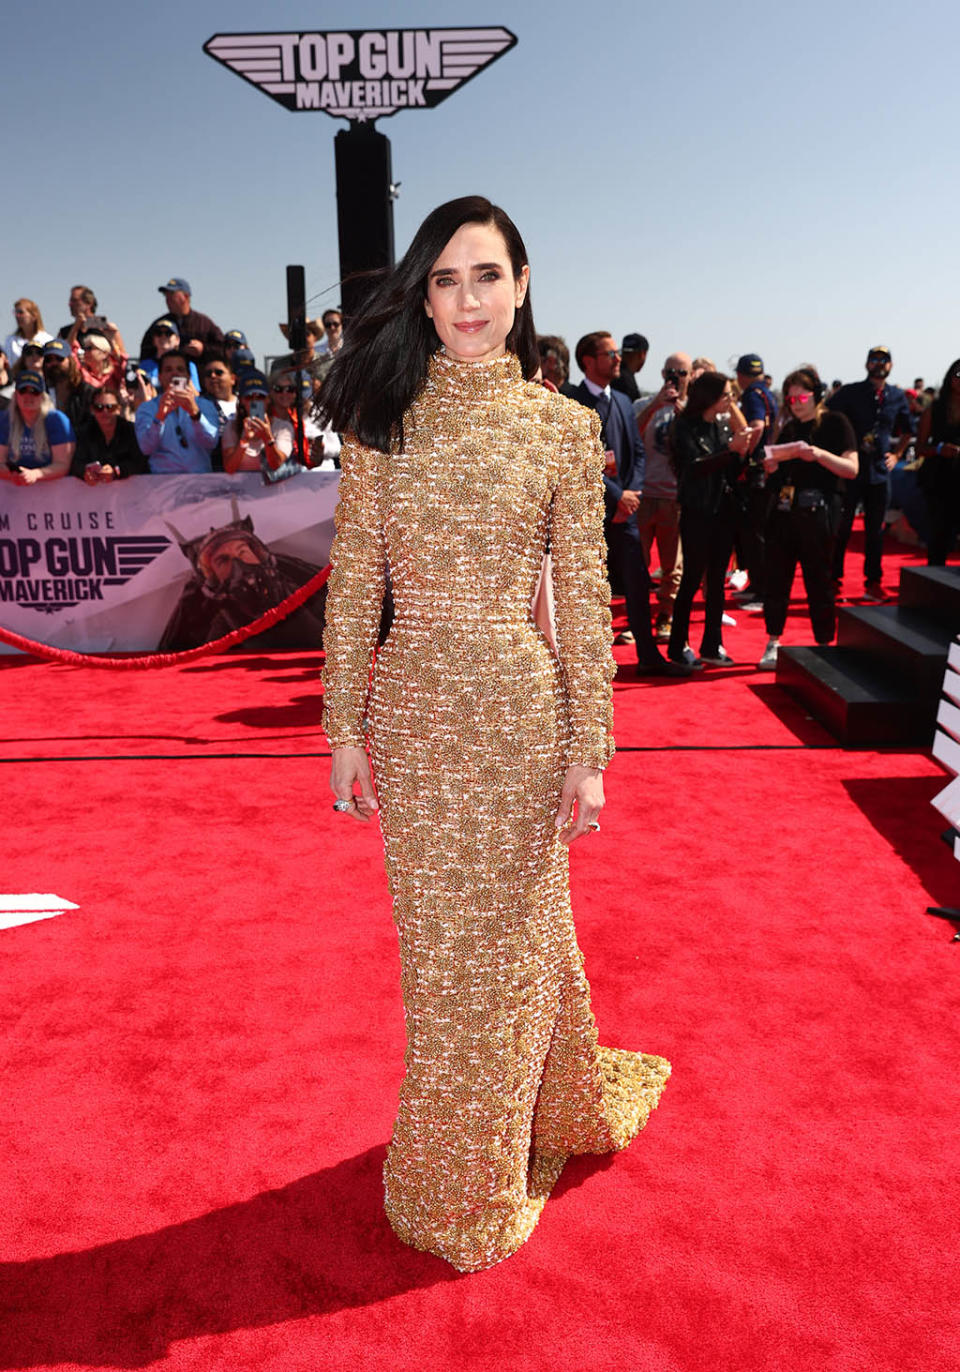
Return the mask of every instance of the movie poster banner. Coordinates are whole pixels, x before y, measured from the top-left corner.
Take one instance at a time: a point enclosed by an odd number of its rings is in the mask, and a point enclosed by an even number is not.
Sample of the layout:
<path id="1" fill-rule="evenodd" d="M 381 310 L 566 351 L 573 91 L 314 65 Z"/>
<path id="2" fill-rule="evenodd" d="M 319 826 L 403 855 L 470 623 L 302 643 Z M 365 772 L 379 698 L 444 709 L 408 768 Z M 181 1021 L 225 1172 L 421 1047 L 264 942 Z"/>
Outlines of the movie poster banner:
<path id="1" fill-rule="evenodd" d="M 328 563 L 340 472 L 302 472 L 289 480 L 266 486 L 257 473 L 138 477 L 94 487 L 70 478 L 21 488 L 4 482 L 0 491 L 0 626 L 36 641 L 79 652 L 182 651 L 219 638 L 250 623 L 287 598 Z M 249 642 L 257 648 L 318 649 L 321 641 L 325 590 L 321 590 L 291 615 Z"/>

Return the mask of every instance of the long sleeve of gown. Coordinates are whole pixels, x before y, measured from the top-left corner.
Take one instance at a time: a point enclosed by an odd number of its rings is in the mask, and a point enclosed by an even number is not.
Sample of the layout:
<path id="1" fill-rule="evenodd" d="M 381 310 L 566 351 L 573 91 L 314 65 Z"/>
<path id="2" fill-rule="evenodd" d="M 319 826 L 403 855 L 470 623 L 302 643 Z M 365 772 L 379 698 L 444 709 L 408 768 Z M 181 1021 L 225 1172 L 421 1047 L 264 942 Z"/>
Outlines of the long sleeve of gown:
<path id="1" fill-rule="evenodd" d="M 568 762 L 604 768 L 614 753 L 612 683 L 615 672 L 603 525 L 604 512 L 603 455 L 597 414 L 583 407 L 569 415 L 569 426 L 560 455 L 560 472 L 552 503 L 551 540 L 557 645 L 568 705 L 571 732 Z"/>
<path id="2" fill-rule="evenodd" d="M 371 668 L 381 616 L 386 577 L 385 545 L 378 496 L 376 465 L 379 454 L 351 439 L 344 444 L 341 461 L 342 473 L 335 517 L 335 536 L 331 552 L 332 571 L 329 579 L 324 636 L 325 662 L 322 676 L 324 689 L 324 725 L 331 747 L 364 746 L 363 718 L 365 713 Z"/>

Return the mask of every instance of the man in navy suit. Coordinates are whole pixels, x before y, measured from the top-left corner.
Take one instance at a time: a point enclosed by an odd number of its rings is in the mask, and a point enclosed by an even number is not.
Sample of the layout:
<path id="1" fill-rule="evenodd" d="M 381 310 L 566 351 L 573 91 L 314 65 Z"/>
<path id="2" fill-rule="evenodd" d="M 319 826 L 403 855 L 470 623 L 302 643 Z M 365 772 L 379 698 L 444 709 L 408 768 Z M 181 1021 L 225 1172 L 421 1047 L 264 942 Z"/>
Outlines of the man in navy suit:
<path id="1" fill-rule="evenodd" d="M 576 347 L 576 360 L 586 379 L 570 392 L 572 398 L 598 412 L 602 426 L 602 437 L 609 461 L 604 476 L 606 517 L 604 525 L 611 575 L 623 589 L 629 626 L 635 641 L 640 673 L 651 675 L 689 676 L 690 667 L 666 660 L 658 650 L 652 633 L 650 610 L 650 581 L 636 519 L 642 489 L 646 458 L 632 403 L 621 393 L 611 388 L 611 381 L 619 375 L 621 354 L 609 332 L 598 331 L 582 336 Z"/>

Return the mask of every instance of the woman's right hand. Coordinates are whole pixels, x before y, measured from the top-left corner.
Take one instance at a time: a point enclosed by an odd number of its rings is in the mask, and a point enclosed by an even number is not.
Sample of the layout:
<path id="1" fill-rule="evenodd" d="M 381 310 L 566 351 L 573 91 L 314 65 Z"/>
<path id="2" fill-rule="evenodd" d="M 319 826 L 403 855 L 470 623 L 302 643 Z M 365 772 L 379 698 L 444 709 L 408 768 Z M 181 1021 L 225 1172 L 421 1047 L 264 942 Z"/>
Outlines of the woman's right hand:
<path id="1" fill-rule="evenodd" d="M 331 789 L 337 799 L 351 802 L 350 815 L 366 823 L 379 810 L 367 755 L 363 748 L 347 746 L 332 749 Z M 359 795 L 354 792 L 355 785 L 359 788 Z"/>

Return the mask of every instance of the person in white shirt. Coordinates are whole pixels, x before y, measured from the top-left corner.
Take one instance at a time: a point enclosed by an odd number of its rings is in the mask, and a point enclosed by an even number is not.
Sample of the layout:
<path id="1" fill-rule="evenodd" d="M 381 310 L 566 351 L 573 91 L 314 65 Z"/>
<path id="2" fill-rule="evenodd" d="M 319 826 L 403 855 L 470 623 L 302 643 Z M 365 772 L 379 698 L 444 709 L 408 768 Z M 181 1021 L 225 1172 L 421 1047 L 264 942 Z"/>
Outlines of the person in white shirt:
<path id="1" fill-rule="evenodd" d="M 20 358 L 24 346 L 31 342 L 41 346 L 52 339 L 52 335 L 44 329 L 42 317 L 39 307 L 35 302 L 26 298 L 21 298 L 14 302 L 14 313 L 17 323 L 17 329 L 6 337 L 3 347 L 11 365 L 15 365 Z"/>

